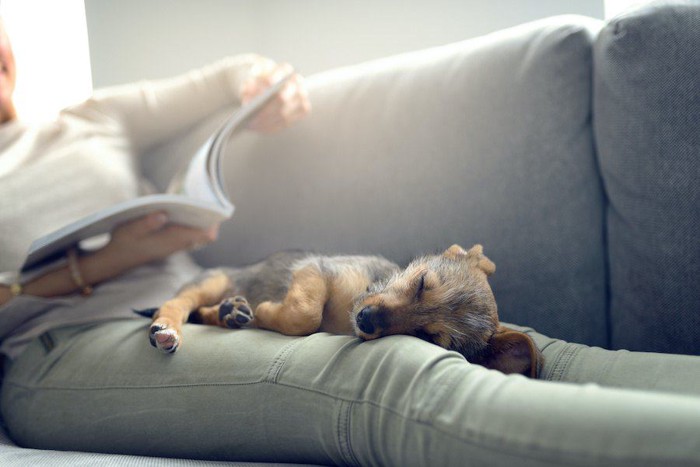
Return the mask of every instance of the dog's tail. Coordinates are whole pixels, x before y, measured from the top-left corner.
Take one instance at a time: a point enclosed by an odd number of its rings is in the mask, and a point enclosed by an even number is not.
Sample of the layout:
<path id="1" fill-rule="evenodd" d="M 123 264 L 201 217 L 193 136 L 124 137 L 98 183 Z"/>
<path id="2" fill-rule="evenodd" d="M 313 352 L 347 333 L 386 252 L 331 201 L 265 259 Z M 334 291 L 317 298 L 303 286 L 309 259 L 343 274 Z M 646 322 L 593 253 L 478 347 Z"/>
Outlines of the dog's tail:
<path id="1" fill-rule="evenodd" d="M 154 314 L 158 311 L 159 307 L 154 307 L 156 308 L 135 309 L 132 308 L 132 311 L 137 314 L 146 318 L 153 318 Z"/>

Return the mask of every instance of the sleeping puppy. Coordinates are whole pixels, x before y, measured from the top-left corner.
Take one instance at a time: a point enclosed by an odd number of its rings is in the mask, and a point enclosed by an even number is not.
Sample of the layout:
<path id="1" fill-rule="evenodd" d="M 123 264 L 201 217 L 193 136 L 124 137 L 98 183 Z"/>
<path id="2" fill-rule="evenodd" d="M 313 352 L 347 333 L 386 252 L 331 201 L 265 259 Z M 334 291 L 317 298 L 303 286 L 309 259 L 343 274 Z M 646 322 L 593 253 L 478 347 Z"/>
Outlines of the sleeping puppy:
<path id="1" fill-rule="evenodd" d="M 182 325 L 187 321 L 230 328 L 251 327 L 272 330 L 288 335 L 306 335 L 321 331 L 339 334 L 353 334 L 366 341 L 394 334 L 412 335 L 463 355 L 468 361 L 507 373 L 517 373 L 536 378 L 544 358 L 528 335 L 500 325 L 495 300 L 486 278 L 495 271 L 495 264 L 485 256 L 481 244 L 466 250 L 454 244 L 441 254 L 418 257 L 402 270 L 395 264 L 379 256 L 322 256 L 301 252 L 284 252 L 275 254 L 263 261 L 243 268 L 224 268 L 207 271 L 158 308 L 140 312 L 153 318 L 148 337 L 153 346 L 167 353 L 174 353 L 182 343 Z"/>

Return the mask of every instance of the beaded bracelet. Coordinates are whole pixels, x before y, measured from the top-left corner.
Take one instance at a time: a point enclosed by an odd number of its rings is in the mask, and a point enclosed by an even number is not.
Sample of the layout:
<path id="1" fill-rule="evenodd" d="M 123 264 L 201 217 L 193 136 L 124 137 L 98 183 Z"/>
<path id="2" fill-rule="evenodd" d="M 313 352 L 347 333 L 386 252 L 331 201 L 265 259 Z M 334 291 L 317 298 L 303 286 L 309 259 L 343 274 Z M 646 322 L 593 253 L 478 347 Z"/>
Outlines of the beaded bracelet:
<path id="1" fill-rule="evenodd" d="M 23 293 L 23 286 L 20 282 L 15 282 L 10 285 L 10 292 L 13 297 L 17 297 Z"/>
<path id="2" fill-rule="evenodd" d="M 77 256 L 78 256 L 77 249 L 73 248 L 67 251 L 67 257 L 69 270 L 73 281 L 76 285 L 80 291 L 83 296 L 88 296 L 92 294 L 93 288 L 91 285 L 85 283 L 79 268 Z"/>

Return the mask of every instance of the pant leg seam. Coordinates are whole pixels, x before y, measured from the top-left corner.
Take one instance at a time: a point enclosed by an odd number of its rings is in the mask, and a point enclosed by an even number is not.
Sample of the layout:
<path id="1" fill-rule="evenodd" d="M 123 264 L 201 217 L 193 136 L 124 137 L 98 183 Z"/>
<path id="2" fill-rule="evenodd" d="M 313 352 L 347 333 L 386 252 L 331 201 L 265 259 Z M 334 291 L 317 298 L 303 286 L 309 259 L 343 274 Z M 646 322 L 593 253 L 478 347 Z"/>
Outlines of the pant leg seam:
<path id="1" fill-rule="evenodd" d="M 570 459 L 551 458 L 546 456 L 562 456 L 582 458 L 604 462 L 608 460 L 626 464 L 635 467 L 646 465 L 656 465 L 662 462 L 674 462 L 673 458 L 658 457 L 653 459 L 646 457 L 642 458 L 607 456 L 602 458 L 591 456 L 587 451 L 560 450 L 532 445 L 519 445 L 509 449 L 503 447 L 504 439 L 469 430 L 466 437 L 460 436 L 446 429 L 441 428 L 430 422 L 422 421 L 416 416 L 406 415 L 398 410 L 371 400 L 363 399 L 357 400 L 331 394 L 321 390 L 303 387 L 295 384 L 276 382 L 275 384 L 299 390 L 311 392 L 340 401 L 348 403 L 348 437 L 351 418 L 349 410 L 359 404 L 367 404 L 390 413 L 403 419 L 427 426 L 435 431 L 458 441 L 474 445 L 486 449 L 499 452 L 506 452 L 510 455 L 526 457 L 553 463 L 561 466 L 563 461 L 570 465 L 582 465 Z M 534 450 L 545 456 L 530 455 Z M 524 449 L 530 452 L 519 452 Z M 675 462 L 685 462 L 682 459 Z M 263 383 L 272 384 L 264 380 Z"/>
<path id="2" fill-rule="evenodd" d="M 636 467 L 645 465 L 654 466 L 663 462 L 684 462 L 688 459 L 676 459 L 659 457 L 655 458 L 645 457 L 641 458 L 612 456 L 601 456 L 595 457 L 584 451 L 560 450 L 532 445 L 519 444 L 511 447 L 504 447 L 506 440 L 470 430 L 466 436 L 461 436 L 450 431 L 439 427 L 431 423 L 404 414 L 396 410 L 368 400 L 356 401 L 351 405 L 367 404 L 388 412 L 400 418 L 423 425 L 441 434 L 462 443 L 473 445 L 485 450 L 505 453 L 510 456 L 526 458 L 551 463 L 555 465 L 591 465 L 589 461 L 595 461 L 603 465 L 610 461 Z M 327 394 L 320 392 L 329 397 L 336 397 Z M 294 386 L 290 386 L 299 389 L 304 389 Z M 583 462 L 578 462 L 579 458 Z"/>
<path id="3" fill-rule="evenodd" d="M 266 380 L 277 384 L 280 373 L 289 356 L 293 351 L 304 339 L 298 338 L 300 339 L 295 339 L 286 344 L 278 353 L 275 357 L 268 370 Z"/>
<path id="4" fill-rule="evenodd" d="M 344 430 L 345 430 L 344 417 L 346 413 L 344 409 L 346 405 L 345 401 L 341 401 L 340 406 L 338 412 L 336 426 L 336 434 L 340 455 L 346 463 L 348 458 L 350 457 L 347 452 L 347 444 L 346 446 L 347 435 Z"/>
<path id="5" fill-rule="evenodd" d="M 575 355 L 581 350 L 581 346 L 573 344 L 566 344 L 566 345 L 554 362 L 550 377 L 548 379 L 551 381 L 562 381 Z"/>
<path id="6" fill-rule="evenodd" d="M 460 378 L 456 376 L 452 376 L 445 384 L 439 386 L 439 388 L 433 395 L 433 399 L 438 401 L 435 405 L 432 410 L 427 411 L 426 415 L 423 420 L 421 420 L 420 413 L 416 415 L 416 420 L 427 423 L 432 425 L 435 419 L 448 402 L 448 398 L 444 396 L 453 392 L 454 388 L 459 382 Z"/>
<path id="7" fill-rule="evenodd" d="M 80 391 L 119 390 L 130 390 L 159 389 L 200 387 L 223 386 L 240 386 L 253 385 L 268 382 L 266 379 L 262 378 L 257 380 L 237 383 L 233 382 L 218 382 L 196 383 L 165 384 L 161 385 L 138 385 L 116 386 L 99 386 L 89 387 L 67 386 L 49 386 L 26 384 L 10 380 L 5 380 L 4 383 L 19 388 L 27 390 L 61 390 Z"/>
<path id="8" fill-rule="evenodd" d="M 352 408 L 354 404 L 352 401 L 341 400 L 338 415 L 337 431 L 338 443 L 343 461 L 347 464 L 357 466 L 361 465 L 356 457 L 352 448 L 352 444 L 350 434 L 350 416 Z"/>
<path id="9" fill-rule="evenodd" d="M 503 445 L 505 440 L 470 430 L 464 435 L 459 435 L 413 416 L 407 415 L 395 409 L 370 400 L 355 400 L 318 390 L 292 384 L 269 381 L 264 379 L 253 382 L 239 383 L 205 383 L 135 387 L 116 387 L 112 386 L 88 388 L 54 387 L 37 387 L 27 386 L 9 381 L 4 382 L 8 384 L 27 389 L 58 390 L 77 390 L 148 389 L 178 388 L 216 386 L 236 386 L 258 384 L 272 384 L 308 392 L 312 392 L 338 401 L 345 402 L 347 414 L 343 423 L 347 444 L 349 458 L 355 465 L 360 465 L 352 448 L 350 428 L 351 418 L 351 409 L 359 404 L 367 404 L 392 414 L 402 419 L 410 421 L 426 426 L 442 435 L 447 436 L 460 442 L 478 446 L 483 449 L 501 452 L 505 452 L 509 455 L 518 456 L 558 463 L 566 462 L 572 465 L 578 465 L 572 459 L 561 459 L 562 456 L 582 458 L 603 462 L 611 460 L 628 464 L 632 466 L 647 465 L 675 460 L 667 458 L 631 458 L 613 457 L 595 458 L 590 456 L 587 452 L 563 451 L 529 445 L 519 445 L 508 448 Z M 557 455 L 561 456 L 557 460 L 551 457 Z"/>

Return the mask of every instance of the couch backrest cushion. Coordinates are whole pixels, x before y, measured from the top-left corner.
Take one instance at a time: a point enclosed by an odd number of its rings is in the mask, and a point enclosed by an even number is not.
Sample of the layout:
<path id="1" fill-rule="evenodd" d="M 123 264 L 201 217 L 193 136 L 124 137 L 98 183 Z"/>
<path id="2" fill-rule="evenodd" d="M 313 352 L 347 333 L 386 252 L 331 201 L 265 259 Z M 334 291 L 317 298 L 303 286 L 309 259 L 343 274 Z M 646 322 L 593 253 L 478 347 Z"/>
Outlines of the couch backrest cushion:
<path id="1" fill-rule="evenodd" d="M 385 59 L 309 77 L 313 115 L 301 125 L 276 136 L 242 138 L 232 143 L 227 175 L 236 209 L 233 220 L 222 227 L 222 241 L 201 253 L 200 258 L 210 264 L 251 262 L 280 249 L 301 248 L 330 253 L 378 253 L 403 264 L 416 255 L 441 250 L 456 242 L 468 247 L 477 242 L 484 245 L 486 254 L 498 264 L 492 283 L 502 319 L 527 324 L 562 338 L 594 344 L 606 344 L 602 190 L 592 145 L 591 110 L 591 49 L 598 22 L 579 17 L 559 17 L 533 23 L 473 40 Z"/>
<path id="2" fill-rule="evenodd" d="M 611 296 L 611 338 L 614 347 L 663 352 L 700 353 L 700 58 L 700 4 L 696 2 L 656 3 L 613 20 L 602 30 L 595 47 L 594 115 L 598 154 L 609 202 L 607 215 Z"/>

